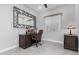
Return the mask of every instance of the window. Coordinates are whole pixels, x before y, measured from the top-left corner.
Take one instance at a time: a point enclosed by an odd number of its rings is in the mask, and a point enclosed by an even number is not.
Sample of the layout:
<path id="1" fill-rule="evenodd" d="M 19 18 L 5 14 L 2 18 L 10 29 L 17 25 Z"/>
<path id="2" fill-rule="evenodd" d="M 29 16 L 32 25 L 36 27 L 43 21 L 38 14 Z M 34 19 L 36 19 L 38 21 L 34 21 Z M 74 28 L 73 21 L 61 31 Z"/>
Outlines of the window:
<path id="1" fill-rule="evenodd" d="M 54 15 L 46 17 L 45 20 L 45 26 L 46 32 L 59 32 L 61 28 L 61 16 L 63 15 L 59 14 L 58 15 Z"/>

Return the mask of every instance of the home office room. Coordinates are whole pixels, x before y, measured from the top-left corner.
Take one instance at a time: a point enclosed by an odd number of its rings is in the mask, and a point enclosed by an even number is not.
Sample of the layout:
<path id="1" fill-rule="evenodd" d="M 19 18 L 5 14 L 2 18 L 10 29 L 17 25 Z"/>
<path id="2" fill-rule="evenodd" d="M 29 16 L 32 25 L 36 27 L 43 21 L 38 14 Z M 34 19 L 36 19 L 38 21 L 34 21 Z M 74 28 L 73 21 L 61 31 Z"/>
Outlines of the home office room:
<path id="1" fill-rule="evenodd" d="M 22 3 L 15 3 L 15 0 L 12 5 L 12 1 L 9 5 L 9 3 L 5 4 L 7 3 L 0 4 L 0 17 L 1 15 L 0 20 L 1 18 L 0 25 L 0 55 L 79 55 L 79 25 L 78 26 L 79 18 L 79 4 L 73 3 L 75 4 L 69 3 L 70 4 L 62 3 L 58 4 L 60 3 L 53 4 L 55 3 L 29 3 L 31 4 L 20 2 Z"/>

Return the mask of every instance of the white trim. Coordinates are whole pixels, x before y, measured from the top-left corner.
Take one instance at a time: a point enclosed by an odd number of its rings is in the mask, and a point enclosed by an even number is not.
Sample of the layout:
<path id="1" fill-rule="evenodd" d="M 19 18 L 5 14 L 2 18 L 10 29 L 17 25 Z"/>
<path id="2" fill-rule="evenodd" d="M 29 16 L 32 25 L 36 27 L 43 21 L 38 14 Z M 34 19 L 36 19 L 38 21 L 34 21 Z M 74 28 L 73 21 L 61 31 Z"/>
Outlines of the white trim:
<path id="1" fill-rule="evenodd" d="M 53 40 L 49 40 L 51 39 L 47 40 L 49 39 L 44 39 L 42 40 L 54 42 L 58 43 L 63 44 L 64 42 Z M 78 46 L 78 50 L 79 52 L 79 48 Z"/>
<path id="2" fill-rule="evenodd" d="M 46 39 L 42 39 L 44 40 L 54 42 L 58 43 L 63 44 L 63 42 L 54 40 Z"/>
<path id="3" fill-rule="evenodd" d="M 15 48 L 19 46 L 17 45 L 12 46 L 1 50 L 0 49 L 0 53 L 2 53 Z"/>

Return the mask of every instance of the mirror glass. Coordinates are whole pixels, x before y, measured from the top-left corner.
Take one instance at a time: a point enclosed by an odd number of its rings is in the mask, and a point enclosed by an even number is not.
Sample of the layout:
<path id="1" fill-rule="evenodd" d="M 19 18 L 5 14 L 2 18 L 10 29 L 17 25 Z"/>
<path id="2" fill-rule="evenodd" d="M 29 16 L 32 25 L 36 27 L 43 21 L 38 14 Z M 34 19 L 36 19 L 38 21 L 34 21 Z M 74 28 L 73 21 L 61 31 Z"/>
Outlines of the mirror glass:
<path id="1" fill-rule="evenodd" d="M 18 18 L 18 24 L 28 25 L 33 26 L 34 26 L 34 24 L 32 18 L 24 15 L 19 15 Z"/>

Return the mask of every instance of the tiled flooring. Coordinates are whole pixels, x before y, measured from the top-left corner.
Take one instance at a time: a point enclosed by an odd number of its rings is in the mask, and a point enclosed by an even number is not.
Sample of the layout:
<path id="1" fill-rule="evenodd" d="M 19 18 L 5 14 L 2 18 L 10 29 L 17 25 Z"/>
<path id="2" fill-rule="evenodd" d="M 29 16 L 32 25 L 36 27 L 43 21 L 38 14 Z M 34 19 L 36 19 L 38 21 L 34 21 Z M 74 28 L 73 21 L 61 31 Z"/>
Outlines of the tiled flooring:
<path id="1" fill-rule="evenodd" d="M 46 41 L 42 41 L 42 46 L 39 46 L 38 49 L 35 45 L 30 47 L 26 49 L 23 49 L 18 47 L 9 51 L 2 53 L 0 55 L 78 55 L 79 53 L 79 52 L 71 51 L 73 50 L 68 50 L 63 48 L 62 44 L 52 42 Z"/>

